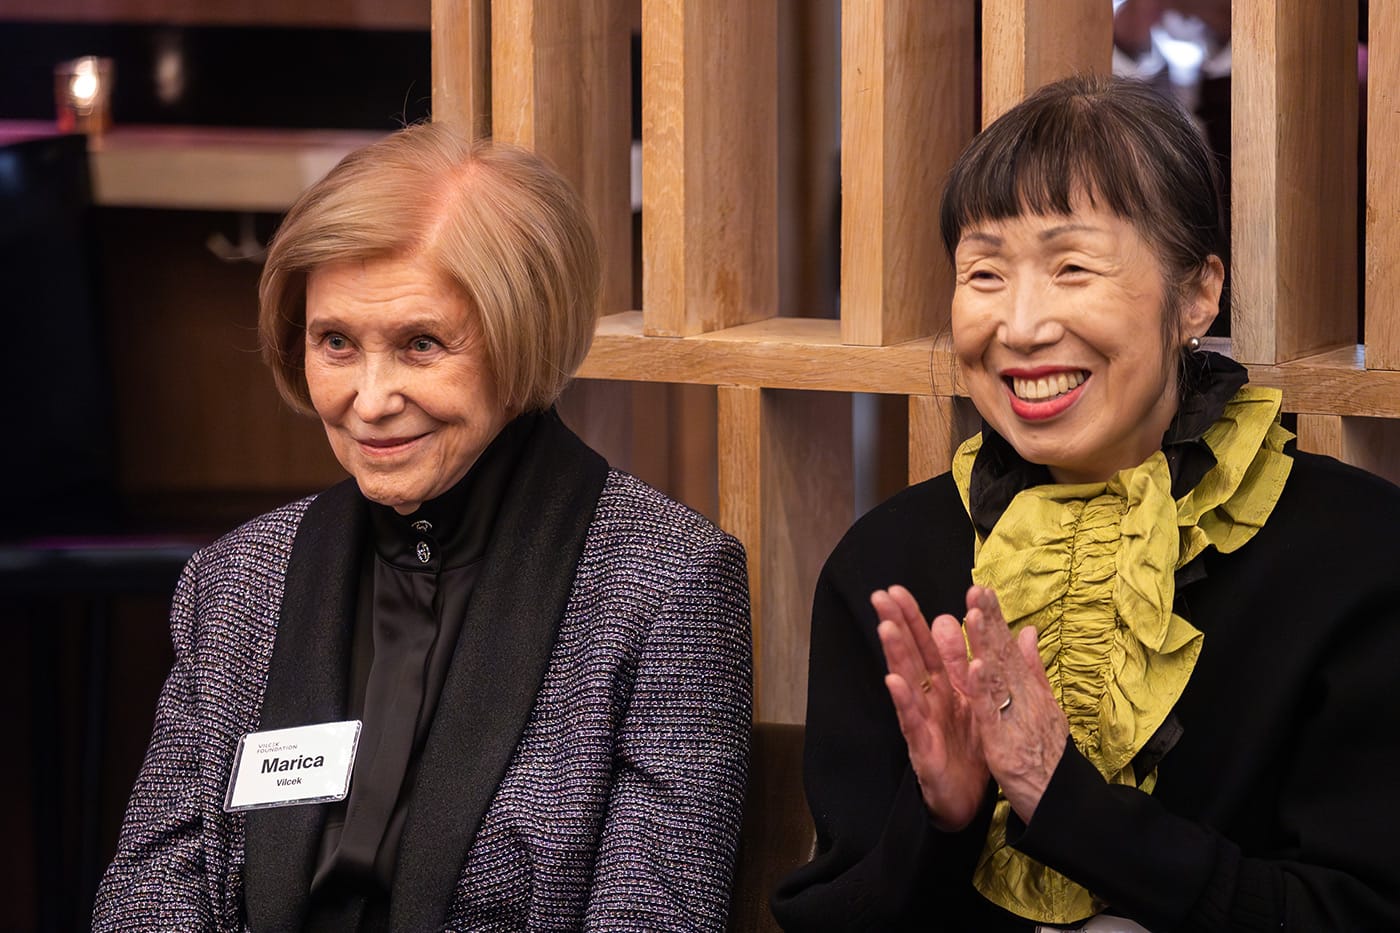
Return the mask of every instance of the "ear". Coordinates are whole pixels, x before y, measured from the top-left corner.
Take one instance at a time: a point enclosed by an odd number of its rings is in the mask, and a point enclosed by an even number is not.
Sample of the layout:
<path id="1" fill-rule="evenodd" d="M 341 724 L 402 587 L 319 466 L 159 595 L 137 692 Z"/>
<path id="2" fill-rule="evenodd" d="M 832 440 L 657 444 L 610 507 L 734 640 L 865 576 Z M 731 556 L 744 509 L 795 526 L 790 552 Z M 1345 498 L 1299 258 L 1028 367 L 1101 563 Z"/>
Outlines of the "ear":
<path id="1" fill-rule="evenodd" d="M 1188 286 L 1180 322 L 1181 331 L 1178 335 L 1178 343 L 1183 345 L 1192 337 L 1200 337 L 1204 335 L 1218 314 L 1220 297 L 1223 288 L 1224 268 L 1221 259 L 1215 255 L 1211 255 L 1204 262 L 1195 281 Z"/>

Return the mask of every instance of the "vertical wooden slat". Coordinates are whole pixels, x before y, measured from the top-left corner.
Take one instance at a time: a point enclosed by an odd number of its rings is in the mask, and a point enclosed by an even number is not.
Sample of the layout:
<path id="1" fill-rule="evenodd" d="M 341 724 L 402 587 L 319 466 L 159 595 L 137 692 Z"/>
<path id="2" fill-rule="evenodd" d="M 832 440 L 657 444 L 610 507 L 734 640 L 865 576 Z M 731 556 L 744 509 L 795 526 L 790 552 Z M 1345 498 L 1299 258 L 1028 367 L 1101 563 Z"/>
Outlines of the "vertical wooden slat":
<path id="1" fill-rule="evenodd" d="M 1357 75 L 1356 70 L 1357 0 L 1342 0 L 1321 4 L 1308 0 L 1236 0 L 1234 7 L 1232 70 L 1233 265 L 1232 310 L 1233 353 L 1242 363 L 1281 363 L 1332 347 L 1356 342 Z"/>
<path id="2" fill-rule="evenodd" d="M 719 500 L 717 466 L 718 422 L 716 389 L 709 385 L 666 385 L 667 395 L 663 401 L 668 422 L 666 426 L 667 490 L 671 495 L 712 519 L 719 520 Z M 653 416 L 659 412 L 657 406 L 651 405 Z M 645 429 L 643 421 L 638 428 L 639 433 Z"/>
<path id="3" fill-rule="evenodd" d="M 776 9 L 774 0 L 648 0 L 643 6 L 643 307 L 646 333 L 661 336 L 686 336 L 773 316 L 777 309 L 776 168 Z"/>
<path id="4" fill-rule="evenodd" d="M 761 556 L 765 553 L 762 517 L 762 390 L 752 387 L 721 386 L 717 389 L 718 435 L 719 525 L 740 540 L 746 549 L 753 630 L 755 698 L 763 694 L 765 671 L 762 661 L 766 637 L 764 624 L 764 564 Z M 755 719 L 766 718 L 755 705 Z"/>
<path id="5" fill-rule="evenodd" d="M 1052 4 L 1039 0 L 983 0 L 982 118 L 984 126 L 1042 85 L 1079 72 L 1105 73 L 1110 69 L 1112 53 L 1112 5 L 1106 0 L 1058 0 Z"/>
<path id="6" fill-rule="evenodd" d="M 762 442 L 763 596 L 763 652 L 759 657 L 766 672 L 757 703 L 763 719 L 785 722 L 802 722 L 805 718 L 811 604 L 817 578 L 827 556 L 854 519 L 851 414 L 850 396 L 837 393 L 765 390 Z"/>
<path id="7" fill-rule="evenodd" d="M 495 138 L 534 149 L 552 161 L 577 189 L 596 226 L 603 263 L 601 302 L 604 314 L 633 308 L 633 254 L 630 185 L 631 108 L 630 33 L 639 0 L 581 0 L 559 4 L 546 0 L 495 0 L 492 9 L 492 110 Z M 677 493 L 670 475 L 668 431 L 654 432 L 656 409 L 669 406 L 667 386 L 583 380 L 570 386 L 559 405 L 568 424 L 615 466 L 634 473 L 667 492 Z"/>
<path id="8" fill-rule="evenodd" d="M 1325 414 L 1306 414 L 1300 413 L 1297 417 L 1298 432 L 1297 445 L 1300 450 L 1332 457 L 1344 460 L 1343 424 L 1340 416 Z"/>
<path id="9" fill-rule="evenodd" d="M 1366 234 L 1366 276 L 1365 361 L 1368 369 L 1400 370 L 1400 247 L 1400 161 L 1395 157 L 1400 148 L 1400 4 L 1378 2 L 1369 7 L 1368 44 Z"/>
<path id="10" fill-rule="evenodd" d="M 934 221 L 945 173 L 975 130 L 975 4 L 969 0 L 933 4 L 918 0 L 843 0 L 842 13 L 842 187 L 841 318 L 843 343 L 865 345 L 886 345 L 932 334 L 947 324 L 953 273 L 943 254 Z"/>
<path id="11" fill-rule="evenodd" d="M 1400 484 L 1400 420 L 1364 417 L 1346 417 L 1328 414 L 1298 414 L 1298 449 L 1330 456 L 1383 477 Z"/>
<path id="12" fill-rule="evenodd" d="M 914 484 L 945 472 L 950 468 L 953 455 L 960 444 L 980 429 L 980 420 L 975 408 L 968 399 L 956 397 L 930 396 L 909 396 L 909 483 Z"/>
<path id="13" fill-rule="evenodd" d="M 491 131 L 490 106 L 491 97 L 490 0 L 439 0 L 431 5 L 431 43 L 432 105 L 433 120 L 451 121 L 469 128 L 474 135 L 489 135 Z"/>
<path id="14" fill-rule="evenodd" d="M 822 563 L 853 519 L 850 397 L 844 394 L 723 387 L 719 388 L 721 524 L 741 539 L 748 551 L 755 637 L 755 708 L 757 718 L 767 721 L 802 722 L 805 715 L 807 662 L 812 594 Z"/>
<path id="15" fill-rule="evenodd" d="M 541 0 L 496 0 L 492 8 L 492 111 L 495 138 L 531 148 L 550 159 L 576 187 L 594 220 L 604 258 L 602 302 L 605 313 L 632 309 L 632 229 L 630 199 L 630 9 L 637 0 L 582 0 L 561 4 Z"/>

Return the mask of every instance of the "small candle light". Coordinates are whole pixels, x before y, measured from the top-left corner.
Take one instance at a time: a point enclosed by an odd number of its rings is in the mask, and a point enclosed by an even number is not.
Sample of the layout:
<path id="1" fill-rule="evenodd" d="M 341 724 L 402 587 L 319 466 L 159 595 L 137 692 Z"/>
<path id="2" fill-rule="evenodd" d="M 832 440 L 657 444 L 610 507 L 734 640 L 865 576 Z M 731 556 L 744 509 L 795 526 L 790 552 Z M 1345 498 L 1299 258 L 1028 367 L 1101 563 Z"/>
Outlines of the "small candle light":
<path id="1" fill-rule="evenodd" d="M 80 132 L 100 137 L 111 125 L 110 102 L 114 72 L 112 59 L 92 56 L 86 56 L 58 64 L 55 68 L 55 90 L 58 128 L 64 132 Z"/>

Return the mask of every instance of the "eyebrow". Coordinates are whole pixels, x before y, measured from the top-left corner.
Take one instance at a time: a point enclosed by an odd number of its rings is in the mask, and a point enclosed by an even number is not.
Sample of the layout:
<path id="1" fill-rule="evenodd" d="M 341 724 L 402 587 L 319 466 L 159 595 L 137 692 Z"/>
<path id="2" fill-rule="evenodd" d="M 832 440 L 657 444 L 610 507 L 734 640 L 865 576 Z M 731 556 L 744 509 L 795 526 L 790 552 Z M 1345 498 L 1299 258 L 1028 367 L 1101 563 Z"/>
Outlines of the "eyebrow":
<path id="1" fill-rule="evenodd" d="M 1038 238 L 1042 241 L 1048 241 L 1067 234 L 1083 232 L 1094 233 L 1101 233 L 1106 232 L 1101 228 L 1086 224 L 1071 223 L 1050 228 L 1040 233 Z"/>
<path id="2" fill-rule="evenodd" d="M 388 325 L 387 333 L 395 339 L 406 339 L 422 334 L 431 334 L 440 338 L 452 340 L 460 336 L 450 320 L 444 317 L 428 315 L 415 316 L 397 320 Z M 353 327 L 337 315 L 328 314 L 314 322 L 307 320 L 303 328 L 306 334 L 340 331 L 354 331 Z"/>
<path id="3" fill-rule="evenodd" d="M 1080 232 L 1099 233 L 1105 232 L 1103 229 L 1089 224 L 1073 223 L 1068 223 L 1055 226 L 1040 232 L 1037 237 L 1042 241 L 1048 241 L 1068 234 Z M 984 231 L 970 231 L 963 235 L 960 242 L 967 241 L 977 241 L 986 243 L 993 246 L 1001 246 L 1004 242 L 1003 238 Z"/>
<path id="4" fill-rule="evenodd" d="M 981 231 L 972 231 L 963 234 L 959 242 L 959 246 L 968 241 L 976 241 L 983 242 L 995 247 L 1000 247 L 1004 243 L 1004 239 L 993 234 Z"/>

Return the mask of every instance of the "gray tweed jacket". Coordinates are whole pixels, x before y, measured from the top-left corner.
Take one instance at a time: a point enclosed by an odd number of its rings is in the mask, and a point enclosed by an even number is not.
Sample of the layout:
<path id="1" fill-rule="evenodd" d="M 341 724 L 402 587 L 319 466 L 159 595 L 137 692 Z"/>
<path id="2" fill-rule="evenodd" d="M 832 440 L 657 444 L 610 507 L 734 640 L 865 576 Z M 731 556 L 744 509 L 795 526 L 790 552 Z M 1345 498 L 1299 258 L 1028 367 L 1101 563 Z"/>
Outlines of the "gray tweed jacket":
<path id="1" fill-rule="evenodd" d="M 741 816 L 751 712 L 751 654 L 745 561 L 741 545 L 702 518 L 628 475 L 613 471 L 551 414 L 536 429 L 505 499 L 424 750 L 392 887 L 391 926 L 395 931 L 723 930 Z M 351 482 L 257 518 L 194 556 L 179 582 L 171 612 L 176 661 L 159 700 L 152 741 L 132 794 L 115 857 L 97 895 L 94 930 L 300 930 L 325 808 L 313 804 L 229 815 L 221 810 L 236 741 L 249 731 L 343 719 L 363 508 Z"/>

